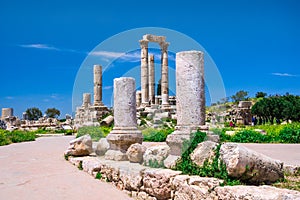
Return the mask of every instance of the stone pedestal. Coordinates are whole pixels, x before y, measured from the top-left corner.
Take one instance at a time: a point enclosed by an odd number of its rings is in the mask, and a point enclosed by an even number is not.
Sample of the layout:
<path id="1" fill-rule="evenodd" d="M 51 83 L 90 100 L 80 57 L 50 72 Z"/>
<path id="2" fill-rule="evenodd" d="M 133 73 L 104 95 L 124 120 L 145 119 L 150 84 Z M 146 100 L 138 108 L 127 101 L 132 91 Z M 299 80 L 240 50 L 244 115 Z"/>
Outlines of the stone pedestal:
<path id="1" fill-rule="evenodd" d="M 141 132 L 137 129 L 136 108 L 136 102 L 135 81 L 133 78 L 123 77 L 114 79 L 114 128 L 107 137 L 107 141 L 108 141 L 110 145 L 110 149 L 106 152 L 105 157 L 106 159 L 115 160 L 127 160 L 126 152 L 130 145 L 136 143 L 142 143 L 143 138 Z"/>
<path id="2" fill-rule="evenodd" d="M 182 149 L 184 140 L 190 140 L 192 133 L 197 131 L 197 129 L 203 130 L 207 130 L 207 127 L 203 126 L 205 122 L 205 107 L 204 84 L 204 74 L 203 53 L 199 51 L 186 51 L 184 52 L 180 52 L 176 54 L 176 94 L 177 102 L 176 106 L 177 112 L 177 124 L 175 132 L 168 136 L 166 142 L 170 146 L 171 150 L 170 154 L 176 157 L 181 155 L 184 149 Z"/>

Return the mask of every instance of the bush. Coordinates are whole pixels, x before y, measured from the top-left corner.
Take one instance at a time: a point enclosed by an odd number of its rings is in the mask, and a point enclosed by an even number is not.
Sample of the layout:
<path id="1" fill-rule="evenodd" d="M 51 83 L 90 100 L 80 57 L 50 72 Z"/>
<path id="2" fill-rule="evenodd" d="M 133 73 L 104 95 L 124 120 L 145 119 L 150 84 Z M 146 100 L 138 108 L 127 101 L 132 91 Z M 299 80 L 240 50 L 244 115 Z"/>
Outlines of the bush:
<path id="1" fill-rule="evenodd" d="M 76 135 L 77 138 L 84 135 L 89 134 L 91 137 L 93 141 L 99 141 L 100 138 L 103 138 L 107 136 L 112 129 L 111 127 L 99 126 L 86 126 L 78 129 L 78 131 Z"/>
<path id="2" fill-rule="evenodd" d="M 0 130 L 0 146 L 7 145 L 12 143 L 16 143 L 28 141 L 34 141 L 36 137 L 36 134 L 33 132 L 29 132 L 16 130 L 11 132 L 3 130 Z"/>
<path id="3" fill-rule="evenodd" d="M 244 129 L 244 130 L 239 131 L 231 137 L 230 141 L 232 142 L 249 143 L 257 143 L 268 142 L 268 138 L 264 135 L 253 130 L 248 129 Z"/>
<path id="4" fill-rule="evenodd" d="M 182 171 L 183 174 L 194 175 L 198 175 L 202 177 L 213 177 L 221 179 L 223 179 L 225 185 L 236 185 L 241 184 L 239 180 L 232 179 L 232 178 L 228 176 L 228 174 L 226 170 L 226 165 L 222 162 L 219 160 L 220 154 L 219 152 L 221 145 L 218 145 L 217 149 L 215 151 L 215 156 L 212 162 L 209 162 L 207 159 L 204 163 L 202 167 L 198 166 L 194 163 L 192 161 L 190 157 L 191 152 L 192 153 L 199 143 L 203 142 L 206 137 L 206 133 L 200 132 L 196 132 L 194 136 L 191 140 L 192 141 L 186 141 L 185 140 L 183 149 L 187 149 L 188 150 L 184 151 L 180 159 L 176 164 L 175 169 L 176 170 Z"/>
<path id="5" fill-rule="evenodd" d="M 172 133 L 175 130 L 170 128 L 162 129 L 146 128 L 148 129 L 144 129 L 142 132 L 144 139 L 144 141 L 153 142 L 165 142 L 168 135 Z"/>
<path id="6" fill-rule="evenodd" d="M 27 132 L 16 130 L 15 131 L 9 132 L 8 135 L 9 139 L 14 143 L 16 143 L 28 141 L 34 141 L 36 137 L 36 134 L 33 132 Z"/>
<path id="7" fill-rule="evenodd" d="M 280 130 L 279 135 L 278 133 L 278 138 L 279 142 L 286 143 L 300 143 L 300 124 L 298 123 L 294 123 L 292 124 L 288 124 Z"/>
<path id="8" fill-rule="evenodd" d="M 11 143 L 12 143 L 8 137 L 7 136 L 8 131 L 2 130 L 0 128 L 0 146 L 7 145 Z"/>

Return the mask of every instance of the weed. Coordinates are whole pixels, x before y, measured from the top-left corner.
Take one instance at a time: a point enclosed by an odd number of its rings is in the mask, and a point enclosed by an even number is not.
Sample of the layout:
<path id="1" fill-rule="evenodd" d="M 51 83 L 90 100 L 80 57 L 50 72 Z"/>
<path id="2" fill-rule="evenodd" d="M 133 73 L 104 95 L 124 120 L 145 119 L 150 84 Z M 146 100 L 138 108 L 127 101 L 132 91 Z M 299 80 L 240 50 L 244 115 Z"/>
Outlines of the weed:
<path id="1" fill-rule="evenodd" d="M 80 161 L 78 167 L 79 170 L 83 170 L 82 161 Z"/>
<path id="2" fill-rule="evenodd" d="M 162 162 L 158 162 L 157 160 L 151 160 L 150 158 L 148 165 L 149 167 L 154 168 L 164 168 L 164 164 L 162 160 Z"/>
<path id="3" fill-rule="evenodd" d="M 95 179 L 99 179 L 99 181 L 102 177 L 102 176 L 101 172 L 97 172 L 97 175 L 96 173 Z"/>

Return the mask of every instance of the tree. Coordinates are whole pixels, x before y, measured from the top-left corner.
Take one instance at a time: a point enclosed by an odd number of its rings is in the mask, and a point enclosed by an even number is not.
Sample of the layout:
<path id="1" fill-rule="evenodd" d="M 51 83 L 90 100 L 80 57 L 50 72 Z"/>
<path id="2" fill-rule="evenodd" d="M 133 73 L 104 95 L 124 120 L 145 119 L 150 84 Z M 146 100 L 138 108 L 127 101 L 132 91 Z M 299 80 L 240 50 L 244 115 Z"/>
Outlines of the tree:
<path id="1" fill-rule="evenodd" d="M 56 118 L 60 115 L 60 111 L 58 109 L 54 108 L 49 108 L 45 111 L 45 115 L 46 113 L 47 117 L 52 118 Z"/>
<path id="2" fill-rule="evenodd" d="M 248 96 L 248 92 L 241 90 L 239 91 L 234 95 L 231 96 L 231 100 L 232 98 L 233 102 L 238 103 L 240 101 L 244 101 L 248 99 L 247 94 Z"/>
<path id="3" fill-rule="evenodd" d="M 40 109 L 35 107 L 31 107 L 33 108 L 28 108 L 26 111 L 26 113 L 28 117 L 29 120 L 38 120 L 41 116 L 42 118 L 42 113 Z"/>
<path id="4" fill-rule="evenodd" d="M 256 98 L 261 98 L 262 97 L 263 98 L 267 96 L 267 93 L 261 92 L 257 92 L 256 94 Z"/>

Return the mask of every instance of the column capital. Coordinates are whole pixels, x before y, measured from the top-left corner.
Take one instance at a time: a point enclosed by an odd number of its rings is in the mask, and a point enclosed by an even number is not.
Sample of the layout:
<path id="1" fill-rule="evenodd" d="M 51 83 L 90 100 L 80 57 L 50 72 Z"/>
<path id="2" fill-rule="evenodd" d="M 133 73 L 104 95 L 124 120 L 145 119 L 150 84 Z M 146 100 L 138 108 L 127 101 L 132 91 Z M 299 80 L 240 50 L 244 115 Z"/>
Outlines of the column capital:
<path id="1" fill-rule="evenodd" d="M 139 40 L 139 41 L 141 48 L 148 48 L 148 45 L 149 41 L 145 40 Z"/>
<path id="2" fill-rule="evenodd" d="M 163 52 L 167 51 L 168 47 L 170 43 L 166 42 L 162 42 L 161 44 L 160 42 L 161 51 Z"/>

